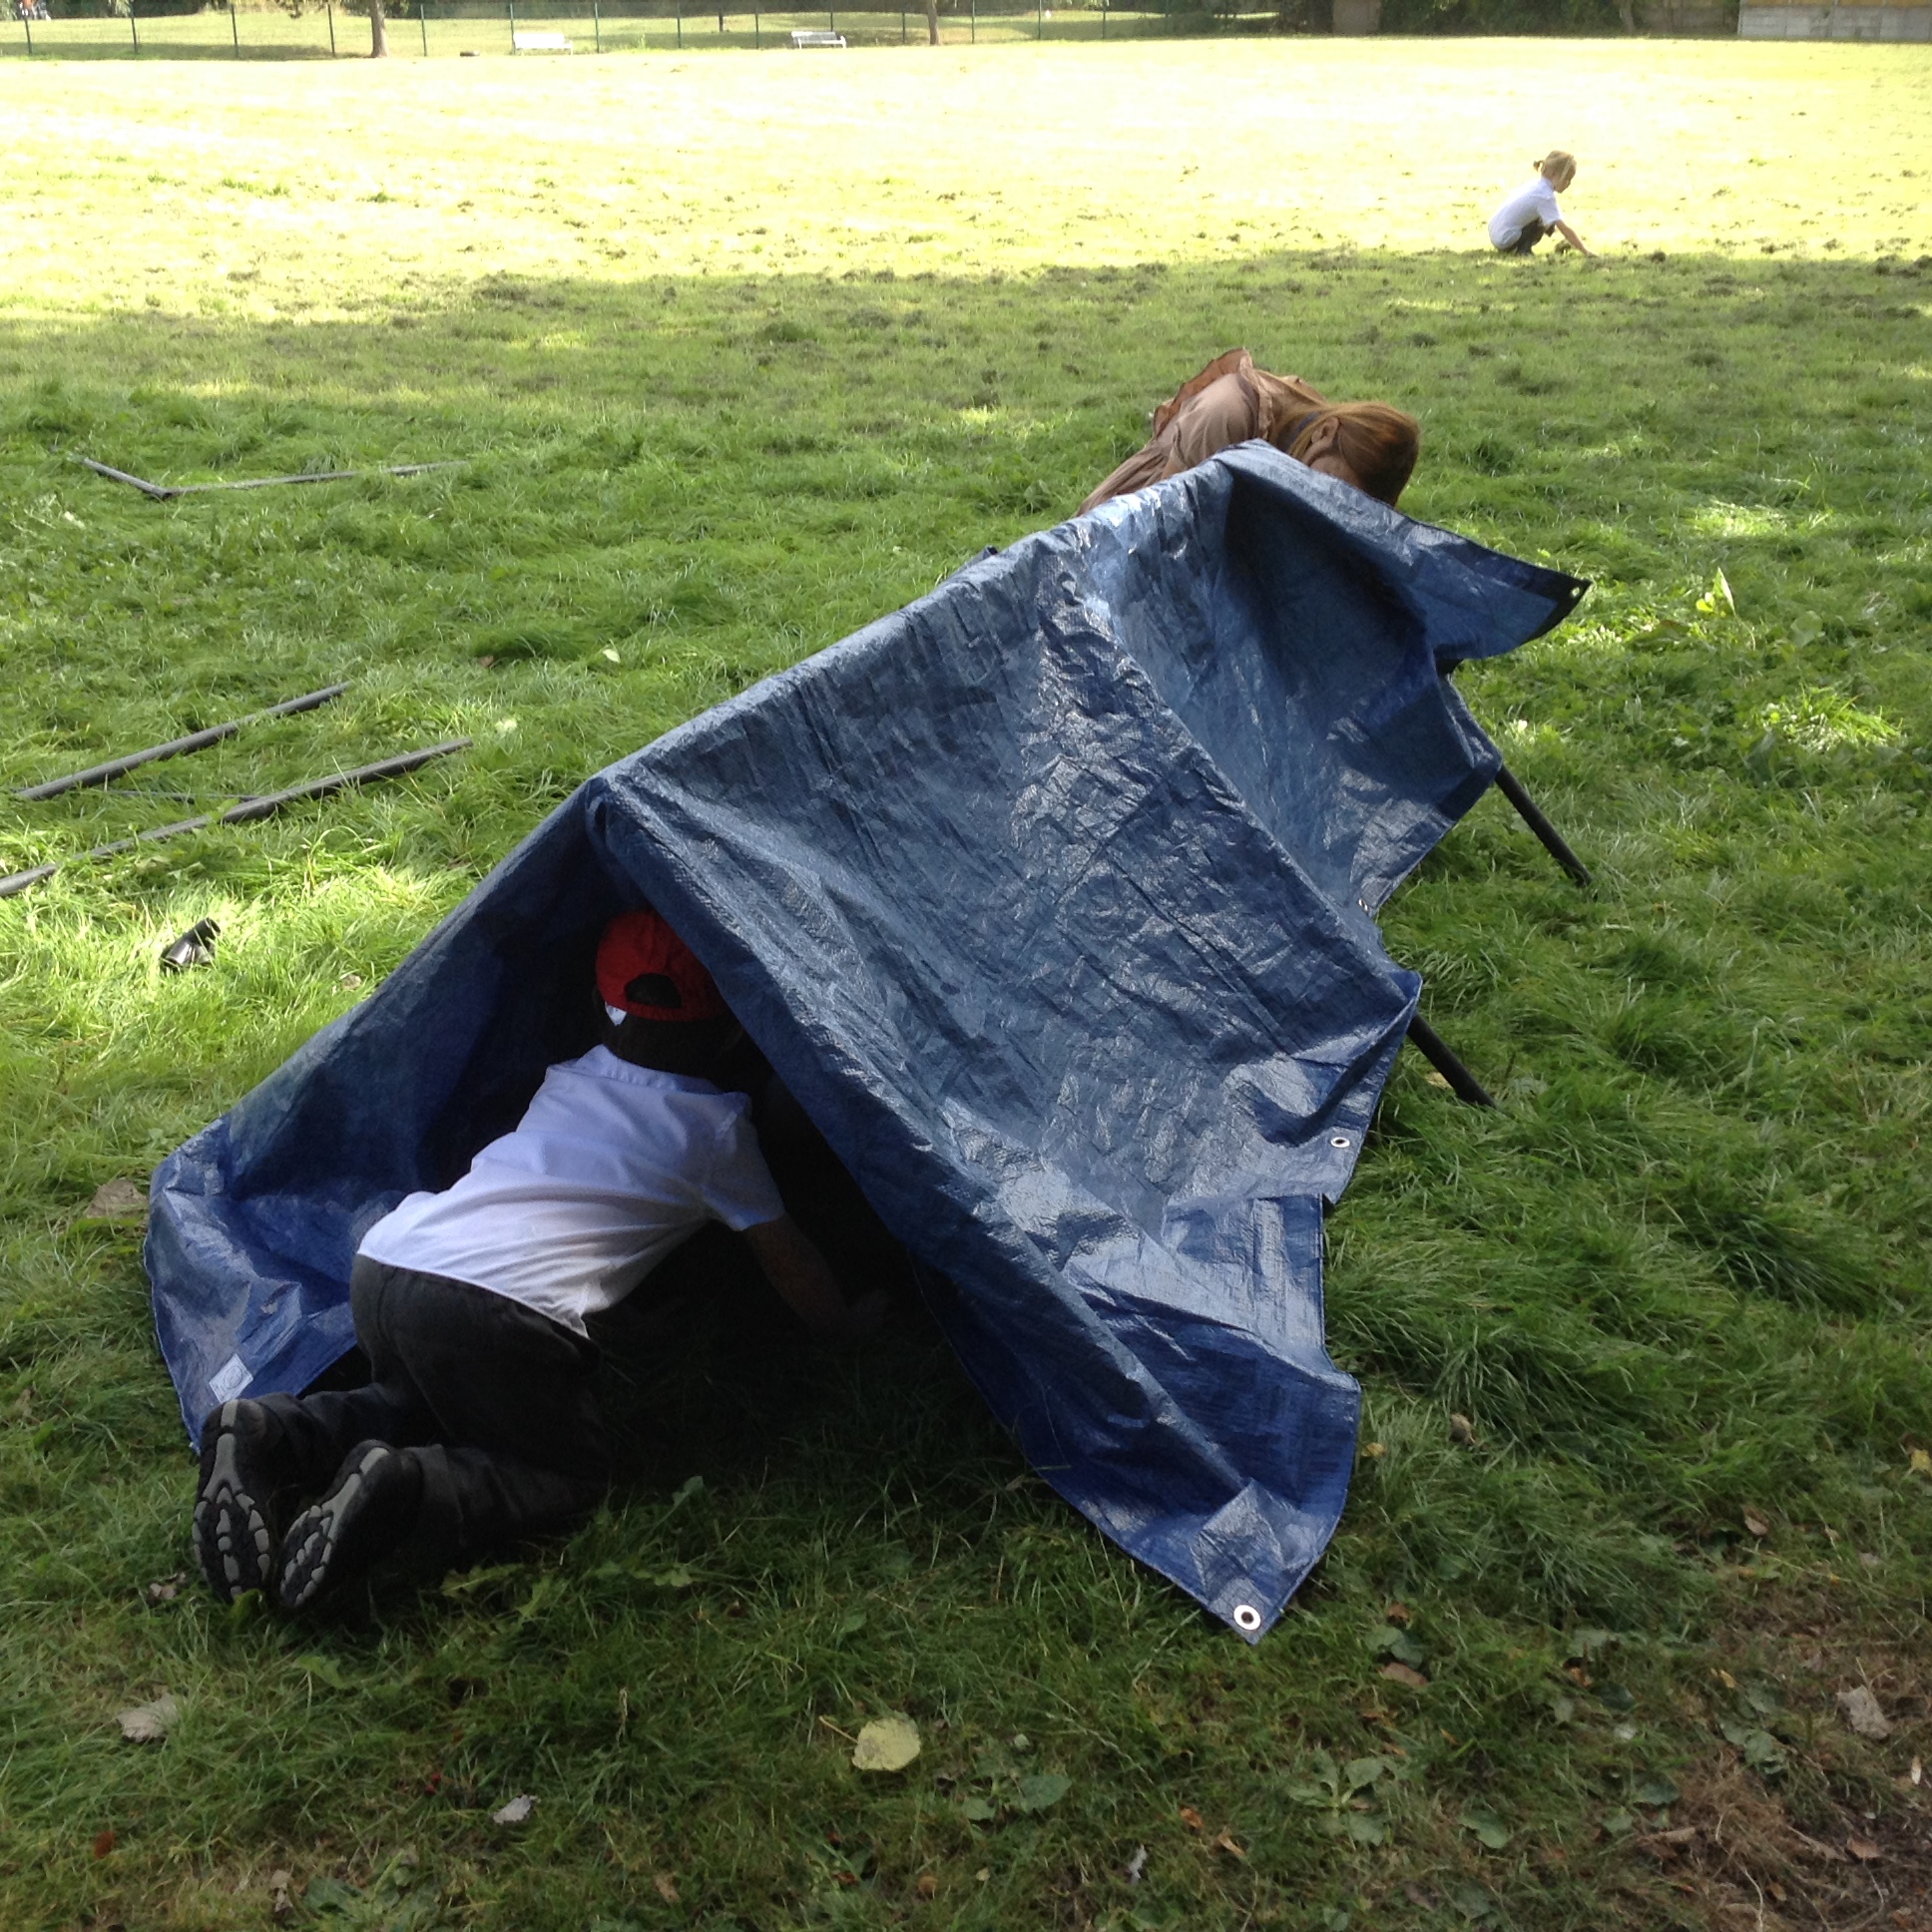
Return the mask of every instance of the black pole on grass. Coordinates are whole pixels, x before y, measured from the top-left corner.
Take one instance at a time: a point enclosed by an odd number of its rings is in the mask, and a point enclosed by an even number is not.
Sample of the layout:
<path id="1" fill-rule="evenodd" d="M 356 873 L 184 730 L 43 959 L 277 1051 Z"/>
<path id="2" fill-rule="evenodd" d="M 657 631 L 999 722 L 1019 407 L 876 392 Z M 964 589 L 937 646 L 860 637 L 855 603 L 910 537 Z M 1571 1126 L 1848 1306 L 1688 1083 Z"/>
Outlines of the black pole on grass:
<path id="1" fill-rule="evenodd" d="M 1468 1068 L 1418 1012 L 1409 1023 L 1407 1037 L 1446 1081 L 1461 1101 L 1474 1106 L 1494 1109 L 1498 1104 Z"/>
<path id="2" fill-rule="evenodd" d="M 271 794 L 243 800 L 218 814 L 203 814 L 98 845 L 72 857 L 53 861 L 0 878 L 0 897 L 12 896 L 49 877 L 76 858 L 92 859 L 111 856 L 215 825 L 247 822 L 271 816 L 290 803 L 328 794 L 352 785 L 403 775 L 435 758 L 469 748 L 473 741 L 466 736 L 303 783 Z"/>
<path id="3" fill-rule="evenodd" d="M 234 0 L 230 0 L 229 8 L 234 46 L 235 57 L 239 59 L 241 55 L 239 39 L 239 27 L 237 9 Z"/>
<path id="4" fill-rule="evenodd" d="M 344 682 L 283 702 L 253 714 L 115 758 L 102 763 L 34 785 L 16 788 L 13 795 L 28 802 L 50 798 L 82 786 L 103 785 L 149 762 L 198 751 L 231 736 L 247 725 L 270 718 L 308 712 L 332 701 L 350 688 Z"/>
<path id="5" fill-rule="evenodd" d="M 135 0 L 129 0 L 129 15 L 134 55 L 138 58 L 140 51 L 140 46 L 136 16 Z"/>
<path id="6" fill-rule="evenodd" d="M 332 0 L 325 0 L 325 9 L 327 21 L 331 59 L 338 58 L 332 11 Z"/>
<path id="7" fill-rule="evenodd" d="M 423 57 L 428 58 L 427 33 L 428 0 L 418 0 L 419 33 Z"/>
<path id="8" fill-rule="evenodd" d="M 31 12 L 22 15 L 22 23 L 25 28 L 27 53 L 31 57 L 34 53 L 34 49 L 31 30 Z"/>
<path id="9" fill-rule="evenodd" d="M 601 54 L 601 17 L 599 5 L 599 0 L 592 0 L 593 21 L 594 29 L 594 51 Z"/>
<path id="10" fill-rule="evenodd" d="M 1591 872 L 1507 766 L 1500 766 L 1494 781 L 1534 834 L 1559 864 L 1579 885 L 1589 886 L 1593 881 Z"/>

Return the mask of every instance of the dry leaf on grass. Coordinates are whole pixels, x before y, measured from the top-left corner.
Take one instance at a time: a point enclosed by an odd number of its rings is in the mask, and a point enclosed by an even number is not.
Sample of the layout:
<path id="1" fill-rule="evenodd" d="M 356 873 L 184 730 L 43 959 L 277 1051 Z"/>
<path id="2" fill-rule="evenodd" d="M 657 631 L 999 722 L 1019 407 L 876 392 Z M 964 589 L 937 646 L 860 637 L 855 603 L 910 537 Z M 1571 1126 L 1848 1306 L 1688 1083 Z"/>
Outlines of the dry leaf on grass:
<path id="1" fill-rule="evenodd" d="M 1847 1842 L 1847 1847 L 1853 1858 L 1861 1862 L 1873 1862 L 1881 1857 L 1880 1847 L 1871 1840 L 1853 1835 Z"/>
<path id="2" fill-rule="evenodd" d="M 1452 1441 L 1462 1446 L 1475 1446 L 1478 1441 L 1477 1431 L 1470 1418 L 1460 1413 L 1452 1413 L 1449 1418 L 1449 1432 Z"/>
<path id="3" fill-rule="evenodd" d="M 278 1921 L 287 1918 L 294 1909 L 291 1893 L 292 1873 L 286 1869 L 276 1869 L 269 1874 L 270 1906 L 272 1917 Z"/>
<path id="4" fill-rule="evenodd" d="M 97 1834 L 92 1842 L 92 1857 L 97 1860 L 105 1859 L 114 1849 L 117 1839 L 117 1835 L 113 1827 L 106 1827 Z"/>
<path id="5" fill-rule="evenodd" d="M 145 1218 L 148 1212 L 148 1195 L 143 1188 L 125 1179 L 114 1179 L 99 1187 L 80 1216 L 85 1220 L 107 1220 Z"/>
<path id="6" fill-rule="evenodd" d="M 1836 1693 L 1835 1700 L 1846 1722 L 1856 1733 L 1873 1741 L 1882 1741 L 1890 1735 L 1892 1727 L 1869 1689 L 1860 1686 Z"/>
<path id="7" fill-rule="evenodd" d="M 1246 1860 L 1247 1851 L 1227 1832 L 1223 1830 L 1212 1842 L 1213 1848 L 1227 1853 L 1238 1860 Z"/>
<path id="8" fill-rule="evenodd" d="M 897 1772 L 912 1763 L 920 1754 L 921 1742 L 917 1728 L 912 1720 L 898 1712 L 869 1721 L 861 1727 L 851 1761 L 856 1769 L 871 1772 Z"/>
<path id="9" fill-rule="evenodd" d="M 1382 1679 L 1414 1689 L 1424 1689 L 1429 1687 L 1430 1681 L 1423 1673 L 1403 1663 L 1393 1661 L 1382 1666 L 1378 1674 Z"/>
<path id="10" fill-rule="evenodd" d="M 126 1741 L 142 1743 L 163 1741 L 180 1716 L 180 1705 L 172 1695 L 165 1693 L 151 1702 L 125 1709 L 117 1713 L 116 1720 Z"/>
<path id="11" fill-rule="evenodd" d="M 1206 1828 L 1202 1814 L 1193 1806 L 1184 1805 L 1180 1807 L 1178 1815 L 1183 1823 L 1192 1831 L 1201 1832 Z"/>
<path id="12" fill-rule="evenodd" d="M 915 1889 L 921 1899 L 930 1899 L 935 1896 L 938 1887 L 936 1875 L 930 1872 L 920 1874 L 916 1882 Z"/>
<path id="13" fill-rule="evenodd" d="M 1128 1884 L 1137 1885 L 1141 1883 L 1145 1876 L 1149 1850 L 1145 1844 L 1139 1844 L 1124 1869 L 1123 1874 Z"/>
<path id="14" fill-rule="evenodd" d="M 1742 1525 L 1753 1538 L 1761 1540 L 1770 1534 L 1770 1524 L 1763 1516 L 1754 1510 L 1746 1508 L 1741 1514 Z"/>
<path id="15" fill-rule="evenodd" d="M 661 1898 L 666 1902 L 674 1905 L 680 1903 L 680 1894 L 675 1878 L 672 1874 L 660 1872 L 654 1875 L 653 1884 Z"/>
<path id="16" fill-rule="evenodd" d="M 148 1603 L 156 1606 L 175 1601 L 179 1596 L 181 1588 L 186 1580 L 185 1573 L 176 1573 L 168 1577 L 150 1582 L 145 1590 Z"/>
<path id="17" fill-rule="evenodd" d="M 492 1814 L 492 1823 L 503 1826 L 517 1825 L 526 1821 L 532 1813 L 538 1801 L 534 1794 L 518 1794 Z"/>

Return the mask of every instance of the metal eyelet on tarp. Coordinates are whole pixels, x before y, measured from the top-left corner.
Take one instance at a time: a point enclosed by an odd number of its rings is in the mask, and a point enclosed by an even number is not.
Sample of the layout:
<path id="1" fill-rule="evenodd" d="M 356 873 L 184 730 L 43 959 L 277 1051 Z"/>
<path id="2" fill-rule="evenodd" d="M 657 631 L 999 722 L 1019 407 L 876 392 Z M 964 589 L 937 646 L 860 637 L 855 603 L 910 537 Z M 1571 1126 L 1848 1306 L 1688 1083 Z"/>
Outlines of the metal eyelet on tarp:
<path id="1" fill-rule="evenodd" d="M 1263 1620 L 1260 1611 L 1251 1605 L 1243 1603 L 1235 1606 L 1232 1612 L 1232 1621 L 1239 1630 L 1246 1633 L 1252 1633 L 1260 1630 Z"/>
<path id="2" fill-rule="evenodd" d="M 1352 1146 L 1352 1142 L 1349 1136 L 1338 1134 L 1330 1137 L 1329 1145 L 1338 1150 L 1346 1150 Z"/>

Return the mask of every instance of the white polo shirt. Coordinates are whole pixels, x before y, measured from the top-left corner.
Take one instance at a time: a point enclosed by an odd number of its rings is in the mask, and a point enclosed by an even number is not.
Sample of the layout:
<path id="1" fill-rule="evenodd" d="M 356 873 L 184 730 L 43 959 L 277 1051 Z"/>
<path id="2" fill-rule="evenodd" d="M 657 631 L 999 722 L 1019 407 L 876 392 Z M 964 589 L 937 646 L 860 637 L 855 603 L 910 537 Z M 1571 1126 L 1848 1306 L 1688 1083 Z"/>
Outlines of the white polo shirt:
<path id="1" fill-rule="evenodd" d="M 552 1066 L 516 1130 L 481 1149 L 465 1177 L 443 1193 L 412 1193 L 365 1233 L 358 1251 L 377 1261 L 453 1278 L 507 1296 L 583 1334 L 585 1315 L 613 1306 L 689 1235 L 713 1218 L 738 1230 L 776 1219 L 785 1211 L 748 1118 L 749 1100 L 707 1082 L 632 1065 L 601 1045 L 577 1060 Z"/>
<path id="2" fill-rule="evenodd" d="M 1509 247 L 1518 241 L 1533 216 L 1547 229 L 1552 228 L 1562 219 L 1555 189 L 1548 179 L 1539 174 L 1524 188 L 1510 196 L 1491 218 L 1488 231 L 1492 243 L 1499 248 Z"/>

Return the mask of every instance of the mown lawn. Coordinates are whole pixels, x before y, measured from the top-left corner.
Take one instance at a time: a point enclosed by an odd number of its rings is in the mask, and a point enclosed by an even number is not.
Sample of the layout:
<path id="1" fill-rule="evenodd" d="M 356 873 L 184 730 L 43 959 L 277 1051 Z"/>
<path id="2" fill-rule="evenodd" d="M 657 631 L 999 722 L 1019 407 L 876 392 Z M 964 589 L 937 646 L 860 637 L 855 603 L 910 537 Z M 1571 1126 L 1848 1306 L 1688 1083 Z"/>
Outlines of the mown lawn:
<path id="1" fill-rule="evenodd" d="M 1927 1224 L 1932 553 L 1932 51 L 1751 46 L 1248 41 L 1144 47 L 342 67 L 9 66 L 14 189 L 0 208 L 0 778 L 16 785 L 344 678 L 349 697 L 100 793 L 0 806 L 0 871 L 228 799 L 463 732 L 477 748 L 405 782 L 64 873 L 0 909 L 0 1921 L 10 1926 L 245 1927 L 1280 1927 L 1932 1925 L 1925 1580 L 1932 1521 Z M 1389 396 L 1426 423 L 1411 512 L 1597 580 L 1577 620 L 1517 657 L 1463 673 L 1463 691 L 1598 874 L 1574 889 L 1492 794 L 1395 902 L 1390 947 L 1429 976 L 1424 1009 L 1504 1099 L 1493 1116 L 1459 1108 L 1406 1056 L 1330 1242 L 1330 1343 L 1367 1390 L 1364 1448 L 1349 1518 L 1294 1615 L 1252 1652 L 1102 1541 L 1031 1477 L 915 1317 L 854 1363 L 791 1364 L 721 1326 L 639 1384 L 664 1433 L 637 1479 L 571 1544 L 323 1627 L 218 1611 L 185 1570 L 192 1468 L 147 1320 L 137 1223 L 86 1217 L 96 1188 L 148 1170 L 374 982 L 579 778 L 694 712 L 919 594 L 970 554 L 1066 515 L 1181 378 L 1233 342 L 1342 394 Z M 1558 142 L 1583 157 L 1567 212 L 1607 258 L 1503 263 L 1480 252 L 1480 219 L 1531 156 Z M 80 453 L 167 481 L 463 456 L 428 477 L 153 503 L 79 468 Z M 847 1736 L 893 1709 L 917 1719 L 925 1752 L 896 1778 L 854 1773 Z M 164 977 L 159 948 L 198 917 L 223 922 L 214 966 Z M 114 1713 L 168 1691 L 182 1712 L 165 1744 L 121 1742 Z M 1855 1735 L 1835 1698 L 1865 1686 L 1891 1732 Z"/>

